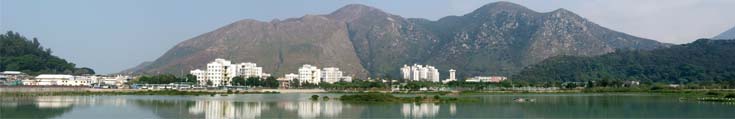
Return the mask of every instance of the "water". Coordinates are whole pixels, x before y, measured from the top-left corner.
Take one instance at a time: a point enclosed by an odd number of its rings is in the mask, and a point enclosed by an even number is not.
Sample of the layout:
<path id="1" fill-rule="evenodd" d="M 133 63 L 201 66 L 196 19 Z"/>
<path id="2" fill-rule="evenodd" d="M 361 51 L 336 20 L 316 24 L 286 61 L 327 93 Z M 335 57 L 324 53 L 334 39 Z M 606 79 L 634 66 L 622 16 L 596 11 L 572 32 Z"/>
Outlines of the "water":
<path id="1" fill-rule="evenodd" d="M 678 97 L 641 94 L 521 94 L 487 95 L 469 95 L 465 97 L 480 98 L 480 102 L 450 103 L 402 103 L 380 104 L 359 104 L 345 103 L 334 99 L 326 101 L 312 101 L 308 99 L 312 94 L 248 94 L 246 95 L 212 96 L 54 96 L 32 97 L 0 97 L 0 119 L 27 118 L 71 118 L 75 119 L 84 118 L 163 118 L 171 119 L 192 118 L 221 119 L 230 118 L 735 118 L 735 104 L 726 103 L 688 101 L 680 101 Z M 516 97 L 535 98 L 536 102 L 527 102 L 521 103 L 512 101 Z M 337 97 L 341 94 L 317 94 L 322 96 Z"/>

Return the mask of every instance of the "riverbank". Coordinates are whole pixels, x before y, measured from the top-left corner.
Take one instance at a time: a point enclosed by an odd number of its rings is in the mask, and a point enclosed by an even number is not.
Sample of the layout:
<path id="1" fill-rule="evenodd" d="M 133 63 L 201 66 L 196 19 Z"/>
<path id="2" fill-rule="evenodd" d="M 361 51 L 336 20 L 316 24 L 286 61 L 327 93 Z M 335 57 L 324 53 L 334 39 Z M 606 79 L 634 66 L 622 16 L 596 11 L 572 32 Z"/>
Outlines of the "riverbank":
<path id="1" fill-rule="evenodd" d="M 263 89 L 241 90 L 179 90 L 157 89 L 100 89 L 84 87 L 0 87 L 0 96 L 44 96 L 67 95 L 216 95 L 239 94 L 252 94 L 275 93 L 323 93 L 327 91 L 320 89 Z"/>
<path id="2" fill-rule="evenodd" d="M 558 94 L 593 93 L 643 93 L 669 95 L 673 95 L 692 99 L 710 97 L 724 97 L 728 95 L 735 96 L 735 90 L 731 89 L 675 89 L 653 90 L 648 90 L 625 88 L 605 88 L 583 89 L 561 90 L 526 91 L 503 90 L 495 91 L 377 91 L 373 90 L 369 91 L 328 91 L 321 89 L 261 89 L 239 90 L 166 90 L 144 89 L 99 89 L 84 87 L 22 87 L 0 87 L 0 95 L 199 95 L 222 94 L 248 94 L 271 93 L 347 93 L 372 93 L 377 92 L 381 93 L 402 94 L 442 95 L 462 95 L 485 94 Z"/>

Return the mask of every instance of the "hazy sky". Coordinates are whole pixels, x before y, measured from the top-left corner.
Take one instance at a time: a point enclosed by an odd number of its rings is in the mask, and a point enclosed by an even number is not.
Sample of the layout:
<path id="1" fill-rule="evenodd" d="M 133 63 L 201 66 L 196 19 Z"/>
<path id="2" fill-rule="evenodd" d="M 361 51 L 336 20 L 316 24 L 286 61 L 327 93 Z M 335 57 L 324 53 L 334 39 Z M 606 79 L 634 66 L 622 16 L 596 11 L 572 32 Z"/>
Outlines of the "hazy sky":
<path id="1" fill-rule="evenodd" d="M 42 45 L 53 50 L 54 54 L 75 63 L 79 66 L 90 67 L 101 73 L 112 73 L 132 67 L 144 61 L 152 61 L 179 42 L 196 36 L 241 19 L 254 19 L 266 21 L 296 17 L 300 17 L 306 14 L 327 14 L 347 4 L 358 3 L 375 7 L 390 13 L 410 18 L 424 18 L 435 20 L 448 15 L 462 15 L 496 0 L 384 0 L 362 1 L 338 0 L 269 0 L 255 1 L 233 0 L 0 0 L 0 29 L 3 33 L 8 30 L 19 32 L 27 37 L 37 37 Z M 547 12 L 560 8 L 565 8 L 605 27 L 637 36 L 669 43 L 687 43 L 699 38 L 712 37 L 730 28 L 735 26 L 735 0 L 561 0 L 557 1 L 547 0 L 538 0 L 516 1 L 510 1 L 540 12 Z"/>

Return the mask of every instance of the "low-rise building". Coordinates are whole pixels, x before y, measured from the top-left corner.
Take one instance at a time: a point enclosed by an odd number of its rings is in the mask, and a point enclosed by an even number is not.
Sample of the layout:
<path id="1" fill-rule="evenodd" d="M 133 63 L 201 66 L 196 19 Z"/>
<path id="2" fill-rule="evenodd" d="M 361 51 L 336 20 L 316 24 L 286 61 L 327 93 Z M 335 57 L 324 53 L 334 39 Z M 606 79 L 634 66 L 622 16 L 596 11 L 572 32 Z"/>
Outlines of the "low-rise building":
<path id="1" fill-rule="evenodd" d="M 28 81 L 28 83 L 27 84 L 24 80 L 24 84 L 43 86 L 90 86 L 92 82 L 92 80 L 86 79 L 77 79 L 73 76 L 71 75 L 57 74 L 42 74 L 37 76 L 32 80 L 36 80 L 34 81 Z"/>
<path id="2" fill-rule="evenodd" d="M 640 81 L 624 81 L 624 86 L 631 87 L 632 86 L 636 86 L 640 85 Z"/>
<path id="3" fill-rule="evenodd" d="M 31 77 L 26 74 L 19 71 L 2 71 L 4 72 L 0 72 L 0 85 L 20 85 L 22 84 L 21 81 L 30 78 L 28 77 Z"/>
<path id="4" fill-rule="evenodd" d="M 0 72 L 0 80 L 8 81 L 19 80 L 24 80 L 29 78 L 30 76 L 22 72 L 18 71 L 2 71 L 4 72 Z"/>
<path id="5" fill-rule="evenodd" d="M 456 76 L 456 70 L 452 69 L 450 69 L 449 72 L 449 78 L 441 82 L 446 83 L 453 81 L 457 81 Z"/>
<path id="6" fill-rule="evenodd" d="M 117 87 L 121 87 L 125 86 L 126 83 L 132 79 L 132 77 L 123 75 L 117 75 L 115 76 L 103 76 L 99 77 L 99 83 L 106 85 L 113 85 Z"/>
<path id="7" fill-rule="evenodd" d="M 298 74 L 290 73 L 289 74 L 285 74 L 284 78 L 287 80 L 291 81 L 295 79 L 298 79 L 299 77 L 299 75 Z"/>
<path id="8" fill-rule="evenodd" d="M 283 89 L 290 88 L 291 81 L 293 81 L 293 79 L 282 78 L 278 78 L 277 80 L 279 83 L 279 88 Z"/>
<path id="9" fill-rule="evenodd" d="M 350 76 L 342 76 L 340 79 L 340 81 L 348 82 L 352 82 L 352 77 Z"/>
<path id="10" fill-rule="evenodd" d="M 500 76 L 477 76 L 470 78 L 464 81 L 467 82 L 487 82 L 498 83 L 507 79 L 506 77 Z"/>

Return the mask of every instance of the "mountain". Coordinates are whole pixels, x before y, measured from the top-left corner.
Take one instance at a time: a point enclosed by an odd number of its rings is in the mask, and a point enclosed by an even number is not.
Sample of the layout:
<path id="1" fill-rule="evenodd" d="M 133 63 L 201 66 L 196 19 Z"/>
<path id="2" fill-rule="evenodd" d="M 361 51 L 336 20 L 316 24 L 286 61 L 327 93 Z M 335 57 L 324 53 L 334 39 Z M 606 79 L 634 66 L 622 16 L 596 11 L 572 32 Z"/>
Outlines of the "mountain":
<path id="1" fill-rule="evenodd" d="M 617 49 L 636 49 L 649 50 L 669 46 L 666 44 L 617 32 L 597 25 L 569 11 L 561 9 L 546 13 L 539 13 L 519 5 L 507 2 L 490 3 L 464 16 L 447 16 L 436 21 L 414 18 L 405 18 L 368 6 L 356 4 L 347 5 L 329 14 L 323 15 L 308 15 L 298 18 L 265 22 L 250 20 L 242 20 L 178 44 L 150 65 L 136 72 L 141 73 L 179 72 L 202 67 L 208 62 L 216 58 L 225 58 L 240 62 L 254 62 L 264 67 L 264 71 L 273 73 L 277 76 L 287 73 L 295 72 L 298 67 L 305 63 L 314 64 L 321 67 L 330 66 L 339 67 L 348 74 L 353 74 L 358 77 L 375 76 L 379 77 L 390 76 L 395 77 L 399 76 L 399 68 L 404 64 L 424 64 L 435 65 L 444 72 L 450 68 L 458 69 L 458 76 L 491 75 L 509 75 L 518 72 L 524 67 L 541 61 L 549 57 L 561 55 L 592 56 L 613 52 Z"/>
<path id="2" fill-rule="evenodd" d="M 147 66 L 153 63 L 152 61 L 146 61 L 144 62 L 143 62 L 139 64 L 134 67 L 127 69 L 124 70 L 117 73 L 115 74 L 132 74 L 136 72 L 136 71 L 143 70 Z"/>
<path id="3" fill-rule="evenodd" d="M 732 28 L 722 33 L 717 36 L 713 37 L 713 39 L 735 39 L 735 27 L 733 28 Z"/>
<path id="4" fill-rule="evenodd" d="M 35 38 L 31 40 L 28 39 L 16 32 L 9 31 L 5 34 L 0 34 L 0 71 L 20 71 L 32 75 L 47 73 L 51 73 L 76 74 L 76 75 L 83 74 L 95 74 L 94 70 L 87 68 L 75 68 L 76 65 L 56 56 L 53 56 L 51 50 L 47 48 L 45 49 L 41 46 L 39 41 Z"/>
<path id="5" fill-rule="evenodd" d="M 701 39 L 694 42 L 687 44 L 673 46 L 665 48 L 648 51 L 621 51 L 594 57 L 566 56 L 555 57 L 546 60 L 541 63 L 534 65 L 511 77 L 514 80 L 537 81 L 579 81 L 602 80 L 635 80 L 647 82 L 661 82 L 676 83 L 699 82 L 706 81 L 710 82 L 727 81 L 735 81 L 735 59 L 735 53 L 735 41 L 731 40 L 717 40 Z"/>
<path id="6" fill-rule="evenodd" d="M 297 19 L 287 19 L 282 21 L 276 20 L 269 22 L 264 22 L 252 20 L 242 20 L 183 42 L 177 45 L 162 56 L 146 67 L 144 71 L 152 73 L 165 72 L 171 72 L 177 74 L 177 72 L 187 72 L 192 69 L 205 67 L 206 63 L 212 61 L 216 58 L 224 58 L 232 60 L 235 62 L 253 62 L 264 68 L 265 72 L 277 72 L 277 74 L 290 73 L 294 73 L 303 64 L 312 64 L 323 67 L 326 66 L 333 66 L 338 67 L 342 70 L 358 76 L 365 77 L 367 72 L 360 64 L 352 44 L 349 40 L 349 35 L 346 24 L 340 21 L 328 18 L 324 16 L 308 15 Z"/>

